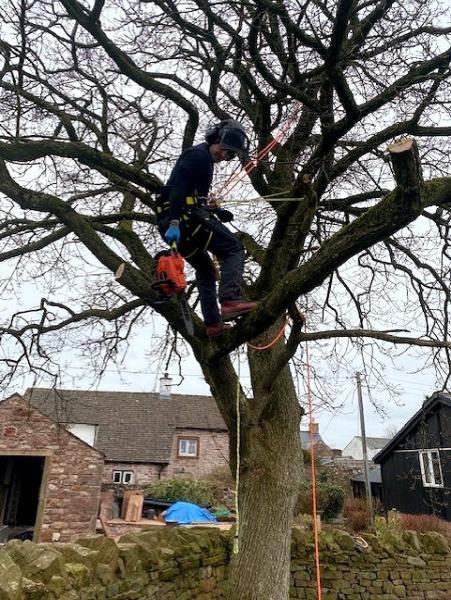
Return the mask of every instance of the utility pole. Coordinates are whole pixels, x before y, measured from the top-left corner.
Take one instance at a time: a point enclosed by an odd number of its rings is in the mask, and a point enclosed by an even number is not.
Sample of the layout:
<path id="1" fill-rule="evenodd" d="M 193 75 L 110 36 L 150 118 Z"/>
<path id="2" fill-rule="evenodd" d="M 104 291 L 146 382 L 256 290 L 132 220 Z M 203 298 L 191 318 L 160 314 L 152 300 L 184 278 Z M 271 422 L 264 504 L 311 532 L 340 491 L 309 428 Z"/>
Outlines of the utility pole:
<path id="1" fill-rule="evenodd" d="M 363 457 L 364 465 L 364 472 L 366 495 L 371 528 L 374 528 L 374 521 L 373 508 L 369 475 L 369 471 L 366 439 L 364 413 L 360 372 L 357 372 L 356 375 L 358 398 L 360 418 Z"/>

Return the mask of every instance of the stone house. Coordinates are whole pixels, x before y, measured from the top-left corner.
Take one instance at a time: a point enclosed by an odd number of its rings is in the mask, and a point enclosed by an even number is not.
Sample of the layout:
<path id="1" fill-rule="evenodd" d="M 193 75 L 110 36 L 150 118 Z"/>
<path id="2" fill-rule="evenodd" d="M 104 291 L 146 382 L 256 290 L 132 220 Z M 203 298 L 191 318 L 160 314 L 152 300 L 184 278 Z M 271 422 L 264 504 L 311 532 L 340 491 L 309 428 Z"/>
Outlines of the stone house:
<path id="1" fill-rule="evenodd" d="M 82 535 L 94 533 L 98 509 L 104 465 L 104 454 L 84 442 L 32 405 L 18 393 L 0 402 L 0 542 L 15 537 L 37 541 L 70 541 Z"/>
<path id="2" fill-rule="evenodd" d="M 312 443 L 313 443 L 316 457 L 322 461 L 325 459 L 333 457 L 340 453 L 340 451 L 329 447 L 324 441 L 319 431 L 319 423 L 314 422 L 309 425 L 309 430 L 300 430 L 300 437 L 301 449 L 311 452 Z"/>
<path id="3" fill-rule="evenodd" d="M 147 483 L 163 478 L 182 477 L 200 478 L 220 467 L 228 465 L 228 432 L 213 398 L 206 396 L 170 394 L 167 387 L 162 387 L 159 393 L 148 393 L 68 390 L 33 388 L 25 393 L 32 405 L 102 452 L 105 457 L 102 481 L 104 485 L 145 487 Z"/>

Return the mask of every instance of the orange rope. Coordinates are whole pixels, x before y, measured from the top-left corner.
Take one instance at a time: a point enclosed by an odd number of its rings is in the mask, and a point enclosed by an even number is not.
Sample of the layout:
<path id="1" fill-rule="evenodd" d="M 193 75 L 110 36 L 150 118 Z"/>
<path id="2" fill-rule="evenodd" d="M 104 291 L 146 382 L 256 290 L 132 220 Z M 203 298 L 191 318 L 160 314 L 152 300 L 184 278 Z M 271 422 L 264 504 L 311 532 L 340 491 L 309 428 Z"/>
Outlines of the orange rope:
<path id="1" fill-rule="evenodd" d="M 310 375 L 310 365 L 308 344 L 307 341 L 305 346 L 306 356 L 307 391 L 309 418 L 311 465 L 312 493 L 312 502 L 314 541 L 314 556 L 316 573 L 317 595 L 317 600 L 322 600 L 321 575 L 319 549 L 319 537 L 317 513 L 317 499 L 315 451 L 315 445 L 313 437 L 313 418 L 312 397 Z"/>
<path id="2" fill-rule="evenodd" d="M 261 346 L 257 346 L 253 345 L 248 342 L 247 343 L 248 347 L 249 347 L 255 351 L 262 351 L 267 350 L 273 347 L 282 336 L 284 334 L 285 328 L 288 322 L 289 321 L 285 318 L 284 322 L 280 330 L 274 338 L 268 344 Z"/>
<path id="3" fill-rule="evenodd" d="M 275 146 L 279 144 L 285 135 L 290 129 L 293 123 L 297 118 L 298 114 L 302 107 L 300 103 L 296 105 L 292 115 L 286 121 L 279 132 L 263 149 L 259 151 L 255 158 L 251 158 L 242 168 L 238 173 L 231 176 L 217 195 L 223 195 L 230 192 L 244 177 L 245 175 L 249 175 L 257 166 L 259 161 L 263 159 Z"/>

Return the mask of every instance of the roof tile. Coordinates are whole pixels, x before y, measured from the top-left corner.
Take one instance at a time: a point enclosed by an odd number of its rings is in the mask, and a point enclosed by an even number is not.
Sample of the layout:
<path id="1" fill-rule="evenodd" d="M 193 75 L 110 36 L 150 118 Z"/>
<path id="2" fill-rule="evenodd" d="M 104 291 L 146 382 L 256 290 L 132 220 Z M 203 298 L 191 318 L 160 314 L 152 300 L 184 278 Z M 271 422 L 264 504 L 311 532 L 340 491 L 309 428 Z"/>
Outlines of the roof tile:
<path id="1" fill-rule="evenodd" d="M 228 431 L 213 398 L 208 396 L 182 395 L 173 394 L 170 399 L 161 399 L 157 393 L 68 390 L 37 388 L 31 388 L 24 393 L 29 402 L 42 412 L 58 422 L 97 425 L 96 448 L 105 453 L 106 459 L 118 462 L 140 462 L 169 463 L 173 437 L 177 429 L 189 429 L 221 431 Z"/>

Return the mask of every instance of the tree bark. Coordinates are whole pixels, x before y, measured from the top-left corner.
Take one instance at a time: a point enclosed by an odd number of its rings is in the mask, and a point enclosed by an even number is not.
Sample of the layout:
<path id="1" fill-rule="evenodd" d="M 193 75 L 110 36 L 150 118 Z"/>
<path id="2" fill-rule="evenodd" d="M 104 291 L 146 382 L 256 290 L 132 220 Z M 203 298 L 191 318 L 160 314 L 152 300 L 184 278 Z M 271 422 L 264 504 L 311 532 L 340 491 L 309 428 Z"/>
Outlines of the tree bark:
<path id="1" fill-rule="evenodd" d="M 294 506 L 298 495 L 301 472 L 301 457 L 299 427 L 301 411 L 289 369 L 285 367 L 273 383 L 269 398 L 265 396 L 265 391 L 254 388 L 254 398 L 249 401 L 250 407 L 249 419 L 242 434 L 242 449 L 240 465 L 239 503 L 240 507 L 238 553 L 232 556 L 227 600 L 287 600 L 289 595 L 290 557 L 290 545 Z M 252 377 L 255 381 L 265 374 L 264 365 L 272 360 L 270 356 L 258 359 L 258 366 L 251 360 Z M 231 456 L 237 450 L 231 445 Z M 262 405 L 264 411 L 259 414 Z"/>

